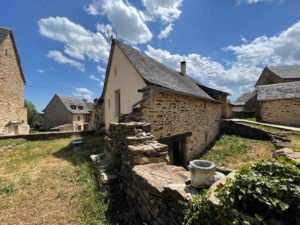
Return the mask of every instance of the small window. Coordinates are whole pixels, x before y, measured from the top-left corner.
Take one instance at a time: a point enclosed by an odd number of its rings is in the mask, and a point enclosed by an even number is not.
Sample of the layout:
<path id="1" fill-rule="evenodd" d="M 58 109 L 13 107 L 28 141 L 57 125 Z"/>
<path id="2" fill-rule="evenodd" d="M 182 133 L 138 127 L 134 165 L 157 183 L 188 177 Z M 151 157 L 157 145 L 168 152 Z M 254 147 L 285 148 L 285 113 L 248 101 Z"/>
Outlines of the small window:
<path id="1" fill-rule="evenodd" d="M 76 110 L 76 105 L 70 105 L 71 109 L 72 109 Z"/>
<path id="2" fill-rule="evenodd" d="M 78 106 L 79 111 L 80 110 L 83 110 L 83 106 Z"/>
<path id="3" fill-rule="evenodd" d="M 119 116 L 121 113 L 121 109 L 120 94 L 120 90 L 116 90 L 115 93 L 115 116 Z"/>
<path id="4" fill-rule="evenodd" d="M 108 107 L 110 110 L 110 99 L 108 99 Z"/>
<path id="5" fill-rule="evenodd" d="M 114 76 L 117 76 L 117 67 L 115 65 L 114 70 Z"/>
<path id="6" fill-rule="evenodd" d="M 8 56 L 8 51 L 9 50 L 5 49 L 5 56 Z"/>
<path id="7" fill-rule="evenodd" d="M 80 121 L 80 116 L 78 116 L 78 121 Z"/>

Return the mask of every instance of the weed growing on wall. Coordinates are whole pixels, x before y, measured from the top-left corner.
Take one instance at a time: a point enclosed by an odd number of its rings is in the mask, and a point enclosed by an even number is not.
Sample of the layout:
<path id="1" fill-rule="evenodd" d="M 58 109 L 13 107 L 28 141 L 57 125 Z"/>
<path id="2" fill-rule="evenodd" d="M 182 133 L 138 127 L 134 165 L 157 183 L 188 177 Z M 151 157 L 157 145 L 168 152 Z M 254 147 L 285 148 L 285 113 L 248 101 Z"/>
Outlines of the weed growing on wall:
<path id="1" fill-rule="evenodd" d="M 234 181 L 228 181 L 225 186 L 217 191 L 220 202 L 219 206 L 215 207 L 207 200 L 203 194 L 193 199 L 189 204 L 188 208 L 185 212 L 185 220 L 184 224 L 192 225 L 197 224 L 250 224 L 300 224 L 300 165 L 295 162 L 288 162 L 281 158 L 279 159 L 271 159 L 258 162 L 252 166 L 248 165 L 240 169 L 237 173 Z"/>

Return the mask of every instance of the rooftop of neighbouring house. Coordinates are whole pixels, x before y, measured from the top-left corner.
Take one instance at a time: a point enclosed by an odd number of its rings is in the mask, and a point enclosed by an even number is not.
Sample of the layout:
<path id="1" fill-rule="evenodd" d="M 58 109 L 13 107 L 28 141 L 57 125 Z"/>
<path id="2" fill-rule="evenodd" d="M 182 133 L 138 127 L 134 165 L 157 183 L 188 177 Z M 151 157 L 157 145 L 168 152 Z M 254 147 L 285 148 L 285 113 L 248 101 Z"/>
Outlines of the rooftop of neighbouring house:
<path id="1" fill-rule="evenodd" d="M 285 79 L 295 79 L 299 78 L 300 80 L 300 66 L 268 66 L 269 69 L 279 76 Z"/>
<path id="2" fill-rule="evenodd" d="M 296 98 L 300 98 L 300 81 L 296 82 L 291 82 L 268 85 L 265 85 L 256 87 L 257 93 L 257 99 L 258 101 L 271 100 L 290 99 Z"/>
<path id="3" fill-rule="evenodd" d="M 228 93 L 211 88 L 206 87 L 205 85 L 193 78 L 187 75 L 182 74 L 182 73 L 172 69 L 143 53 L 134 48 L 124 44 L 117 40 L 113 40 L 113 45 L 116 44 L 121 50 L 137 71 L 141 76 L 148 86 L 150 88 L 159 89 L 187 96 L 199 98 L 211 101 L 219 101 L 218 97 L 222 94 L 228 95 Z"/>
<path id="4" fill-rule="evenodd" d="M 250 99 L 256 95 L 256 91 L 254 90 L 252 91 L 250 91 L 242 94 L 237 100 L 233 102 L 234 103 L 232 104 L 237 106 L 246 104 L 246 102 L 250 100 Z"/>
<path id="5" fill-rule="evenodd" d="M 76 114 L 87 114 L 91 112 L 92 110 L 93 103 L 92 102 L 88 102 L 82 99 L 64 95 L 56 94 L 56 95 L 62 102 L 71 113 Z"/>

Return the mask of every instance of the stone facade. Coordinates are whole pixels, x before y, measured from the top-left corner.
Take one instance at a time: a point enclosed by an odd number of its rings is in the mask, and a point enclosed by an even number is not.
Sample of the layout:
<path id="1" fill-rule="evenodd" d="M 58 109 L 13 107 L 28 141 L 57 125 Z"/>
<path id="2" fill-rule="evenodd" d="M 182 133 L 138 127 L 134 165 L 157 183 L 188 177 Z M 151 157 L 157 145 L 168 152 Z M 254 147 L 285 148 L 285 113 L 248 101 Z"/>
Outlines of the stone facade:
<path id="1" fill-rule="evenodd" d="M 24 105 L 24 84 L 25 82 L 22 76 L 21 65 L 20 67 L 17 51 L 15 48 L 12 33 L 10 33 L 4 40 L 0 46 L 0 135 L 15 134 L 24 134 L 29 133 L 29 127 L 27 123 L 27 111 Z"/>
<path id="2" fill-rule="evenodd" d="M 191 135 L 185 137 L 181 147 L 183 152 L 183 164 L 187 164 L 192 159 L 199 157 L 203 152 L 218 135 L 219 133 L 221 114 L 221 104 L 191 97 L 188 97 L 164 91 L 155 90 L 153 94 L 141 104 L 139 119 L 141 121 L 152 123 L 152 133 L 157 140 L 184 134 L 191 133 Z"/>
<path id="3" fill-rule="evenodd" d="M 57 96 L 54 96 L 53 98 L 44 110 L 44 125 L 46 129 L 48 129 L 61 125 L 68 124 L 72 124 L 73 122 L 73 117 L 72 113 L 68 111 L 60 100 Z"/>
<path id="4" fill-rule="evenodd" d="M 261 104 L 261 111 L 260 109 L 261 117 L 262 121 L 268 122 L 276 124 L 290 125 L 295 126 L 300 126 L 300 99 L 281 99 L 283 100 L 278 100 L 262 101 Z"/>
<path id="5" fill-rule="evenodd" d="M 90 127 L 97 132 L 101 132 L 100 131 L 103 126 L 105 126 L 104 111 L 104 102 L 102 98 L 101 97 L 96 99 L 95 98 L 92 110 L 91 118 L 89 124 Z"/>
<path id="6" fill-rule="evenodd" d="M 46 129 L 56 128 L 57 127 L 61 125 L 72 124 L 72 126 L 65 126 L 64 131 L 68 130 L 69 131 L 75 131 L 90 130 L 91 128 L 90 126 L 91 114 L 83 113 L 71 113 L 66 107 L 57 95 L 55 95 L 44 110 L 44 125 Z"/>

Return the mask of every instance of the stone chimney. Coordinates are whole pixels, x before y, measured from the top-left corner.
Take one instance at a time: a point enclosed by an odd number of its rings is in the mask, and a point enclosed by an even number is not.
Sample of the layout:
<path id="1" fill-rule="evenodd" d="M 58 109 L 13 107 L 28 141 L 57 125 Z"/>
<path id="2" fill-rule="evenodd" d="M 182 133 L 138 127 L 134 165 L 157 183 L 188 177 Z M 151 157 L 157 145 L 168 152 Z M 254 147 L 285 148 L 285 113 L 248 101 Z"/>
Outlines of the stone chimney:
<path id="1" fill-rule="evenodd" d="M 179 64 L 181 64 L 181 71 L 182 75 L 184 75 L 185 77 L 186 73 L 186 61 L 183 61 Z"/>

